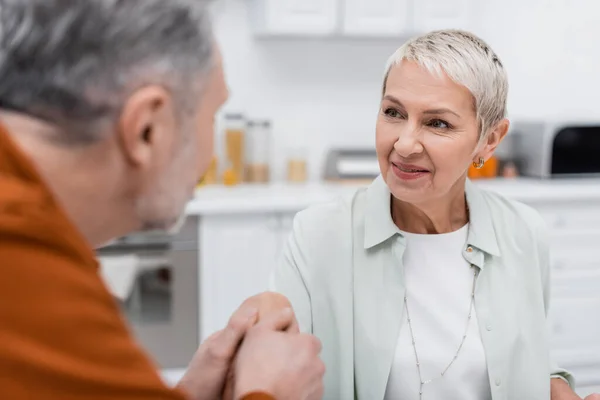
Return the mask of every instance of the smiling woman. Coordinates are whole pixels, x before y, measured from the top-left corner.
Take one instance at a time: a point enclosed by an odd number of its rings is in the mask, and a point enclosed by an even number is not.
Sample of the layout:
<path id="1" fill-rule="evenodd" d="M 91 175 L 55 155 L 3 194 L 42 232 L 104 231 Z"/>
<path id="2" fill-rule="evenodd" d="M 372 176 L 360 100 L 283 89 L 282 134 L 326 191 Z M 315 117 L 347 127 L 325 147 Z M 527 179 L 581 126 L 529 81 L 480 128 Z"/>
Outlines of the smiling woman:
<path id="1" fill-rule="evenodd" d="M 383 85 L 383 96 L 377 126 L 377 147 L 382 175 L 394 197 L 393 215 L 400 215 L 403 208 L 418 204 L 420 209 L 439 209 L 441 201 L 453 210 L 451 218 L 435 218 L 422 219 L 424 225 L 413 227 L 420 233 L 438 233 L 452 231 L 464 225 L 467 221 L 464 187 L 465 178 L 470 163 L 478 164 L 489 159 L 507 131 L 509 124 L 505 117 L 508 84 L 506 74 L 498 58 L 482 40 L 466 32 L 435 32 L 407 43 L 389 59 Z"/>
<path id="2" fill-rule="evenodd" d="M 505 117 L 508 86 L 506 73 L 496 54 L 483 40 L 468 32 L 450 30 L 433 32 L 408 41 L 389 60 L 384 78 L 381 104 L 376 126 L 376 144 L 381 174 L 369 187 L 358 191 L 349 198 L 298 213 L 283 259 L 274 272 L 272 287 L 290 299 L 302 330 L 315 334 L 323 343 L 322 356 L 328 369 L 325 377 L 326 399 L 392 400 L 449 399 L 472 400 L 493 399 L 551 399 L 565 400 L 577 398 L 566 382 L 572 383 L 570 374 L 554 365 L 550 359 L 546 318 L 549 306 L 549 254 L 542 217 L 528 207 L 474 187 L 466 178 L 469 166 L 482 167 L 505 136 L 510 123 Z"/>

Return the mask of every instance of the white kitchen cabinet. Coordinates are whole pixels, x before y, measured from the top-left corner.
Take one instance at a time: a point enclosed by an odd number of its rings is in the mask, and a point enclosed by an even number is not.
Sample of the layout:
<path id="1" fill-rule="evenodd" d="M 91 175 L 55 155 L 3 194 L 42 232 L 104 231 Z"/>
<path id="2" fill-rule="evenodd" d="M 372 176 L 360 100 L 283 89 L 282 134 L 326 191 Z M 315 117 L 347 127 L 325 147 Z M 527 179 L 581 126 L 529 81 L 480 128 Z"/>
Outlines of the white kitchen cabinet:
<path id="1" fill-rule="evenodd" d="M 411 16 L 409 12 L 410 8 L 409 0 L 345 0 L 343 7 L 343 34 L 350 36 L 370 36 L 383 37 L 388 36 L 392 37 L 408 33 L 411 28 L 410 25 Z"/>
<path id="2" fill-rule="evenodd" d="M 251 7 L 257 34 L 266 35 L 290 35 L 313 36 L 327 35 L 335 32 L 338 26 L 338 15 L 339 13 L 338 2 L 344 0 L 252 0 Z"/>
<path id="3" fill-rule="evenodd" d="M 471 30 L 474 25 L 475 8 L 477 5 L 475 0 L 412 0 L 414 25 L 416 32 L 421 33 L 442 29 L 460 29 Z"/>
<path id="4" fill-rule="evenodd" d="M 220 214 L 207 216 L 200 218 L 200 322 L 201 339 L 204 339 L 227 324 L 229 318 L 245 299 L 268 289 L 269 278 L 289 233 L 293 214 L 260 213 L 250 214 Z"/>

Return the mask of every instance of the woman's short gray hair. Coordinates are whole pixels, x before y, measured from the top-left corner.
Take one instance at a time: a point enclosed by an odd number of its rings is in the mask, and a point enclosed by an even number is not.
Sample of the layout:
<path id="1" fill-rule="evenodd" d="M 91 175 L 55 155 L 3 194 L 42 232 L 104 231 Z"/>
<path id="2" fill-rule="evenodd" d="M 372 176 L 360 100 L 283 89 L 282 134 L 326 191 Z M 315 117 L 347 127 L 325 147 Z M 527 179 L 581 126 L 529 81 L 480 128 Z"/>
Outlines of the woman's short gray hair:
<path id="1" fill-rule="evenodd" d="M 388 76 L 392 67 L 404 60 L 413 61 L 426 68 L 432 73 L 439 74 L 443 71 L 455 82 L 467 88 L 473 96 L 475 109 L 480 129 L 480 140 L 484 140 L 496 124 L 506 117 L 507 109 L 508 80 L 504 67 L 496 54 L 482 39 L 471 33 L 459 30 L 439 30 L 409 40 L 393 54 L 387 63 L 383 87 L 384 94 Z"/>
<path id="2" fill-rule="evenodd" d="M 99 123 L 115 117 L 129 94 L 143 85 L 159 84 L 171 91 L 183 108 L 192 90 L 199 90 L 195 84 L 212 65 L 213 41 L 205 1 L 201 0 L 0 0 L 0 108 L 11 109 L 49 121 L 63 127 L 66 141 L 85 143 L 98 139 L 98 129 L 92 128 Z"/>

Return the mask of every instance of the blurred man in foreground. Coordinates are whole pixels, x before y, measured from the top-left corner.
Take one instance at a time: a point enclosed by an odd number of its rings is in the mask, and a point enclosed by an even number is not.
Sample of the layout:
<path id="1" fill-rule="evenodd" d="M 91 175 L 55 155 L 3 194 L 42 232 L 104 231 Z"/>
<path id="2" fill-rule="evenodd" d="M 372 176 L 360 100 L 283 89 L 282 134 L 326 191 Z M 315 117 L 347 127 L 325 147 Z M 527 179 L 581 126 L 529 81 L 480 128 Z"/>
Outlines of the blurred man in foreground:
<path id="1" fill-rule="evenodd" d="M 174 228 L 200 177 L 207 168 L 213 152 L 213 117 L 228 96 L 220 59 L 201 0 L 0 0 L 0 274 L 0 344 L 0 397 L 4 399 L 109 399 L 114 400 L 219 399 L 229 370 L 234 372 L 233 396 L 237 399 L 320 399 L 324 367 L 319 358 L 320 344 L 313 336 L 282 332 L 292 325 L 295 317 L 289 308 L 260 317 L 250 301 L 232 316 L 229 325 L 202 344 L 177 390 L 165 387 L 151 363 L 133 341 L 114 302 L 99 276 L 93 248 L 133 231 Z"/>

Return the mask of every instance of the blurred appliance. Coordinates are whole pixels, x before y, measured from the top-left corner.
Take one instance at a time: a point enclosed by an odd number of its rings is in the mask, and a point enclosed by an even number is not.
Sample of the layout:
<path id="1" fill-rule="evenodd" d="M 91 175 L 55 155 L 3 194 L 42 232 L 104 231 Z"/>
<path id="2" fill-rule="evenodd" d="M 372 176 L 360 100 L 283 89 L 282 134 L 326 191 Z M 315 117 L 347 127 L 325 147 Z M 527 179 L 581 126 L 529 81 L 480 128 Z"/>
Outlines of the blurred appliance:
<path id="1" fill-rule="evenodd" d="M 129 325 L 140 344 L 162 369 L 187 367 L 199 344 L 199 323 L 198 236 L 198 218 L 188 217 L 182 229 L 175 235 L 151 232 L 134 234 L 120 239 L 96 251 L 99 259 L 139 259 L 133 287 L 122 301 L 116 298 Z"/>
<path id="2" fill-rule="evenodd" d="M 329 151 L 326 159 L 324 175 L 324 179 L 328 181 L 335 181 L 339 182 L 352 181 L 371 181 L 381 174 L 375 149 L 367 148 L 363 149 L 333 149 Z"/>
<path id="3" fill-rule="evenodd" d="M 600 175 L 600 127 L 600 123 L 576 123 L 561 121 L 557 122 L 515 122 L 511 133 L 514 137 L 514 148 L 516 159 L 519 163 L 522 175 L 543 178 L 549 178 L 575 176 L 587 176 Z"/>

